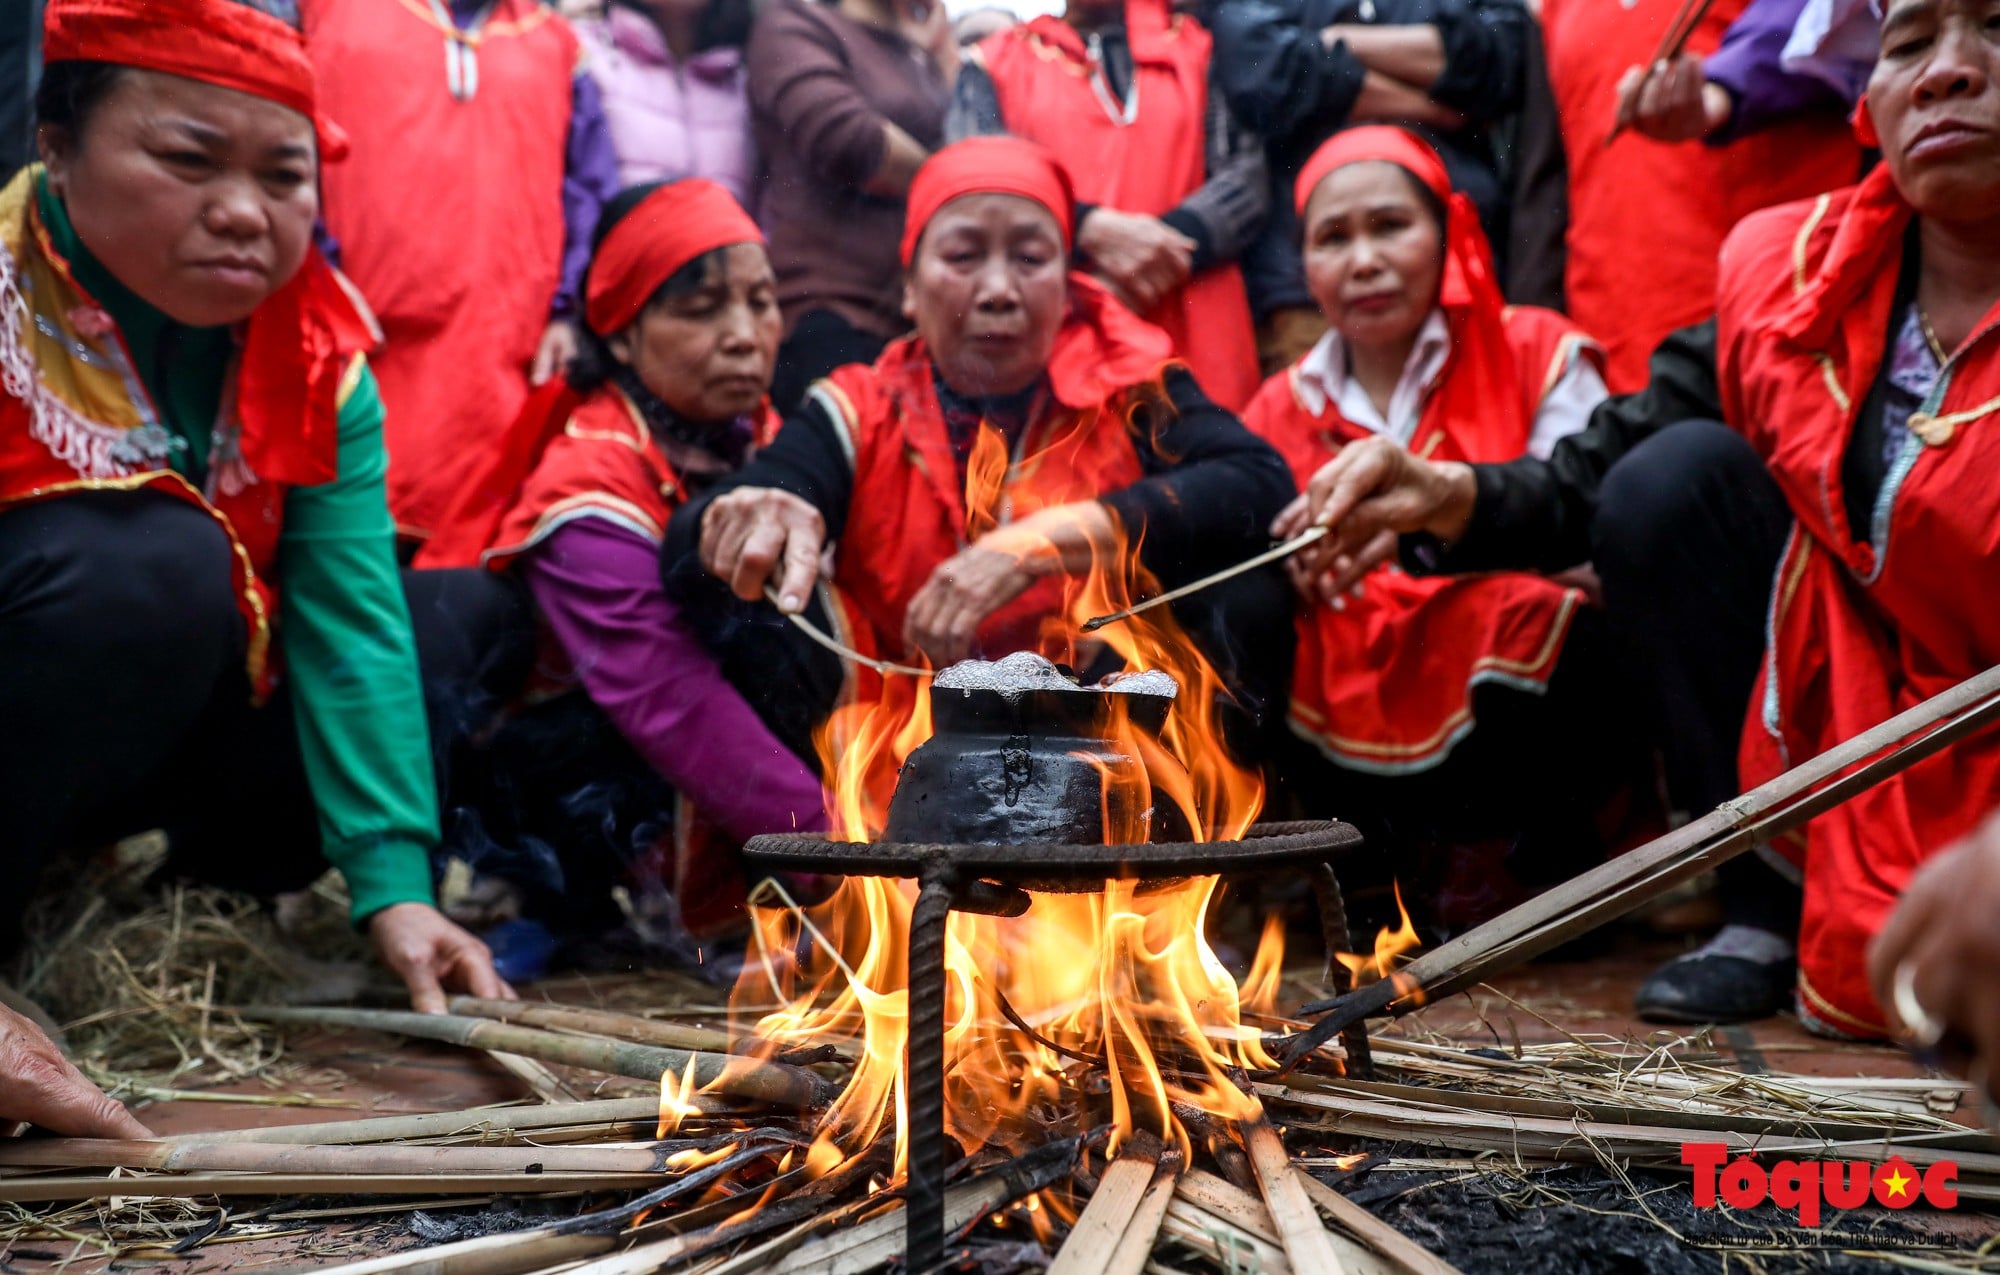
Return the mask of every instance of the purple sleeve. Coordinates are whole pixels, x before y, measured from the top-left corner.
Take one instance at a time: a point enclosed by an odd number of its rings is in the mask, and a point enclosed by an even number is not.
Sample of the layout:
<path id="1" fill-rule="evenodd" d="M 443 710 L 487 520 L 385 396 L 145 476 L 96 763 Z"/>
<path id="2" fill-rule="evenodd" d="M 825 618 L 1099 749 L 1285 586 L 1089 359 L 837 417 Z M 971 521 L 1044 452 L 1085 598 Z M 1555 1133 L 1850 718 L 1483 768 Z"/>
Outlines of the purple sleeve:
<path id="1" fill-rule="evenodd" d="M 822 830 L 826 823 L 818 778 L 776 739 L 732 686 L 661 588 L 657 547 L 641 534 L 595 518 L 581 518 L 558 528 L 524 558 L 519 569 L 590 697 L 631 744 L 666 779 L 736 841 L 763 833 Z"/>
<path id="2" fill-rule="evenodd" d="M 1726 32 L 1720 49 L 1704 62 L 1704 77 L 1728 90 L 1734 106 L 1728 121 L 1704 140 L 1711 145 L 1723 145 L 1738 138 L 1782 123 L 1792 116 L 1812 111 L 1842 111 L 1850 107 L 1823 79 L 1785 69 L 1781 56 L 1805 7 L 1805 0 L 1753 0 Z"/>
<path id="3" fill-rule="evenodd" d="M 583 276 L 590 259 L 591 243 L 600 211 L 620 189 L 619 168 L 604 109 L 601 90 L 587 72 L 580 71 L 574 76 L 572 106 L 562 195 L 565 230 L 565 242 L 560 282 L 551 309 L 551 318 L 572 318 L 578 315 Z"/>

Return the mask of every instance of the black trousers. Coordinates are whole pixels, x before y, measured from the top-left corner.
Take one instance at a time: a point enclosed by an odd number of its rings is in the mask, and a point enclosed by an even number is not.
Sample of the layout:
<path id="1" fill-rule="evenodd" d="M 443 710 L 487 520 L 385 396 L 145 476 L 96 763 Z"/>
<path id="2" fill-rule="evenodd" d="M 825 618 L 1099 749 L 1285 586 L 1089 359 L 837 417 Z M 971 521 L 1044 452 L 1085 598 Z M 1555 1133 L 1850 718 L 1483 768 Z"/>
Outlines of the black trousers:
<path id="1" fill-rule="evenodd" d="M 1593 559 L 1602 582 L 1613 637 L 1644 692 L 1638 699 L 1646 730 L 1663 756 L 1669 793 L 1675 806 L 1700 816 L 1738 793 L 1737 749 L 1758 677 L 1773 577 L 1792 519 L 1782 493 L 1757 454 L 1738 433 L 1715 421 L 1687 421 L 1663 430 L 1621 458 L 1605 478 L 1593 527 Z M 1720 870 L 1726 919 L 1789 933 L 1798 926 L 1799 890 L 1755 855 L 1736 858 Z"/>
<path id="2" fill-rule="evenodd" d="M 856 327 L 831 310 L 814 310 L 804 313 L 779 349 L 771 392 L 773 407 L 782 415 L 789 415 L 797 409 L 811 383 L 839 367 L 851 363 L 871 363 L 884 350 L 888 340 Z"/>
<path id="3" fill-rule="evenodd" d="M 174 497 L 138 492 L 80 494 L 0 512 L 0 733 L 0 946 L 12 946 L 35 880 L 58 855 L 157 827 L 169 832 L 174 872 L 266 896 L 305 885 L 324 870 L 316 811 L 302 762 L 290 700 L 281 690 L 263 708 L 252 707 L 244 667 L 247 633 L 231 588 L 231 547 L 212 517 Z M 486 572 L 405 572 L 440 772 L 448 771 L 462 737 L 491 707 L 497 689 L 524 676 L 528 654 L 523 600 Z"/>

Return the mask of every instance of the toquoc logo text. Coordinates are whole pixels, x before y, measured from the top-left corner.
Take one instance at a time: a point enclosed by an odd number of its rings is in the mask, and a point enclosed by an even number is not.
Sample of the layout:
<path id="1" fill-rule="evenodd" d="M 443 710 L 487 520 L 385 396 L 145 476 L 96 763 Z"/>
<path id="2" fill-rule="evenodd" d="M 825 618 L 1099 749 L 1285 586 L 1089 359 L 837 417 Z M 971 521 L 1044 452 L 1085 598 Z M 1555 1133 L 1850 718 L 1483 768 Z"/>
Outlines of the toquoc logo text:
<path id="1" fill-rule="evenodd" d="M 1753 1208 L 1769 1200 L 1781 1208 L 1794 1209 L 1800 1226 L 1819 1228 L 1824 1206 L 1850 1210 L 1872 1201 L 1885 1207 L 1900 1210 L 1921 1200 L 1939 1209 L 1956 1207 L 1958 1164 L 1943 1160 L 1921 1171 L 1898 1156 L 1879 1164 L 1863 1161 L 1779 1160 L 1767 1168 L 1746 1155 L 1731 1160 L 1728 1147 L 1721 1143 L 1685 1143 L 1680 1162 L 1694 1169 L 1693 1202 L 1697 1207 L 1714 1208 L 1720 1203 L 1739 1209 Z"/>

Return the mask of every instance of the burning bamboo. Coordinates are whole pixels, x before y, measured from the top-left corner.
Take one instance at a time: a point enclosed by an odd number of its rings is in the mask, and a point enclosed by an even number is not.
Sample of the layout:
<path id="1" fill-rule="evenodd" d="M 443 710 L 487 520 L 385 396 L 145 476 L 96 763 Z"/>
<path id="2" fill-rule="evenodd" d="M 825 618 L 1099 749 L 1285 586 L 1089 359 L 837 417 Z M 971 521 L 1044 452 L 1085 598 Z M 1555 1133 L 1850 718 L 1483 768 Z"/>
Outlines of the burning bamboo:
<path id="1" fill-rule="evenodd" d="M 1151 1257 L 1171 1203 L 1181 1170 L 1181 1161 L 1178 1151 L 1163 1157 L 1155 1167 L 1154 1175 L 1134 1209 L 1117 1244 L 1102 1267 L 1102 1275 L 1141 1275 Z"/>
<path id="2" fill-rule="evenodd" d="M 664 1074 L 682 1075 L 692 1059 L 696 1086 L 703 1091 L 793 1108 L 817 1108 L 831 1096 L 831 1086 L 812 1073 L 794 1066 L 733 1055 L 698 1052 L 653 1045 L 566 1035 L 460 1015 L 320 1007 L 249 1007 L 236 1012 L 255 1021 L 314 1026 L 361 1028 L 490 1050 L 637 1079 L 657 1081 Z"/>
<path id="3" fill-rule="evenodd" d="M 1159 1162 L 1159 1146 L 1131 1146 L 1108 1166 L 1086 1205 L 1048 1269 L 1049 1275 L 1103 1275 L 1142 1199 L 1155 1178 Z"/>

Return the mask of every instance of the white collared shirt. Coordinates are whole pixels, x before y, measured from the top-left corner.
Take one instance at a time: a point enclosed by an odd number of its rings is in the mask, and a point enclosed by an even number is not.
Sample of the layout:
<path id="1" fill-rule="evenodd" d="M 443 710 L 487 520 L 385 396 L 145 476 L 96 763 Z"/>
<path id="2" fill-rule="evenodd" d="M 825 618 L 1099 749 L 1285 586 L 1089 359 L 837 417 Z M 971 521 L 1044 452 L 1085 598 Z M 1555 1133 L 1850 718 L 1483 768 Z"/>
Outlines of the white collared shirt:
<path id="1" fill-rule="evenodd" d="M 1386 414 L 1378 410 L 1359 381 L 1348 373 L 1344 345 L 1337 330 L 1330 329 L 1298 364 L 1297 385 L 1302 402 L 1317 416 L 1330 404 L 1347 422 L 1389 438 L 1407 448 L 1412 444 L 1424 404 L 1450 353 L 1449 325 L 1441 309 L 1434 309 L 1424 322 L 1391 395 Z M 1600 375 L 1587 359 L 1573 357 L 1537 409 L 1528 445 L 1528 454 L 1545 460 L 1559 439 L 1583 429 L 1592 411 L 1609 393 Z"/>

